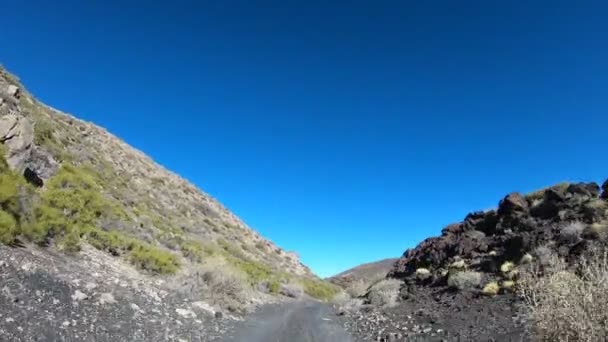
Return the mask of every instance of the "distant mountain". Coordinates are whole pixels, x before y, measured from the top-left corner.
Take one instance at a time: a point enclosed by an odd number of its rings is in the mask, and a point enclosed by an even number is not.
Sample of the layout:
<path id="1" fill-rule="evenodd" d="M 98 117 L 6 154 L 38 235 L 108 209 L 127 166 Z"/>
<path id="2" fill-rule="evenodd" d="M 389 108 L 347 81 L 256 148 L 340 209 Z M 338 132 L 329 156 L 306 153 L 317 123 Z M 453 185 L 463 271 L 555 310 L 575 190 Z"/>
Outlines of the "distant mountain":
<path id="1" fill-rule="evenodd" d="M 345 289 L 353 296 L 359 296 L 364 294 L 368 287 L 385 278 L 397 260 L 397 258 L 386 259 L 374 262 L 363 264 L 340 273 L 334 276 L 327 278 L 327 280 Z"/>
<path id="2" fill-rule="evenodd" d="M 218 312 L 242 312 L 256 303 L 272 301 L 280 295 L 298 296 L 301 291 L 320 298 L 328 298 L 337 291 L 335 287 L 317 278 L 299 260 L 297 255 L 283 250 L 253 230 L 216 200 L 179 176 L 169 171 L 102 128 L 52 108 L 40 102 L 22 86 L 17 78 L 0 67 L 0 275 L 0 334 L 3 340 L 27 340 L 36 336 L 50 336 L 49 340 L 88 340 L 96 335 L 100 340 L 196 340 L 193 336 L 206 336 L 199 322 Z M 168 132 L 157 139 L 170 139 L 180 132 Z"/>

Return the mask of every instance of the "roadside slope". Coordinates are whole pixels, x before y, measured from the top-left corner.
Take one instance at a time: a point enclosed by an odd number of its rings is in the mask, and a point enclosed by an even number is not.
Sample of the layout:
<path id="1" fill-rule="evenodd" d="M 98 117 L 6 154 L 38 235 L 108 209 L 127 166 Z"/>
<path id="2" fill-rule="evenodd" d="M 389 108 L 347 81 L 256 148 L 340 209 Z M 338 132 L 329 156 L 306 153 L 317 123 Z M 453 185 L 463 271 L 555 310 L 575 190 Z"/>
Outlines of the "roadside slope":
<path id="1" fill-rule="evenodd" d="M 17 336 L 26 341 L 38 336 L 55 336 L 59 339 L 93 340 L 102 331 L 106 331 L 108 340 L 174 340 L 188 334 L 187 329 L 198 329 L 197 336 L 204 340 L 212 337 L 208 330 L 222 323 L 200 327 L 206 320 L 243 313 L 261 303 L 277 301 L 282 296 L 299 296 L 304 292 L 320 298 L 330 298 L 337 289 L 312 274 L 295 253 L 285 251 L 260 235 L 213 198 L 100 127 L 54 109 L 36 100 L 15 77 L 0 67 L 0 275 L 3 286 L 0 290 L 0 331 L 3 336 Z M 25 321 L 37 322 L 26 327 Z"/>

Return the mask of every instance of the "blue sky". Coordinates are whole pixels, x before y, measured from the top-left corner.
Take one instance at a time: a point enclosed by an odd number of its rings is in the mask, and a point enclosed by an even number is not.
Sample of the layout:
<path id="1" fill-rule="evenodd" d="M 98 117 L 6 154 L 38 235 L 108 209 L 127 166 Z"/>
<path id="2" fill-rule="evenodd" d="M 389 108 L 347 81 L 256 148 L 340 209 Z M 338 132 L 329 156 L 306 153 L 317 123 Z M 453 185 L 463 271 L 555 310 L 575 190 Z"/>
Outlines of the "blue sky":
<path id="1" fill-rule="evenodd" d="M 531 190 L 565 180 L 602 182 L 608 175 L 607 141 L 608 113 L 608 8 L 599 1 L 331 1 L 175 1 L 170 2 L 110 1 L 10 1 L 3 4 L 0 38 L 0 62 L 20 77 L 31 91 L 48 104 L 99 124 L 212 194 L 257 230 L 286 249 L 295 250 L 316 273 L 326 276 L 361 263 L 399 255 L 428 236 L 438 234 L 443 226 L 462 219 L 469 211 L 493 207 L 506 192 Z"/>

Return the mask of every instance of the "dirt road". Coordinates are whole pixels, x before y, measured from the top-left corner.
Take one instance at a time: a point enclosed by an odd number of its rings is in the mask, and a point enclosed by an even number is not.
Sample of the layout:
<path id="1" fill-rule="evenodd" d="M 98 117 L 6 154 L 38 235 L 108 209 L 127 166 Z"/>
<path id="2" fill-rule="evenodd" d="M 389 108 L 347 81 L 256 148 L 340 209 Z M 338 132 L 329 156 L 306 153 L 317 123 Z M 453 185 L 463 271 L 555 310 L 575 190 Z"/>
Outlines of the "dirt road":
<path id="1" fill-rule="evenodd" d="M 292 303 L 264 307 L 245 321 L 238 324 L 231 336 L 225 339 L 226 342 L 354 342 L 338 321 L 329 306 L 315 301 L 300 301 Z"/>

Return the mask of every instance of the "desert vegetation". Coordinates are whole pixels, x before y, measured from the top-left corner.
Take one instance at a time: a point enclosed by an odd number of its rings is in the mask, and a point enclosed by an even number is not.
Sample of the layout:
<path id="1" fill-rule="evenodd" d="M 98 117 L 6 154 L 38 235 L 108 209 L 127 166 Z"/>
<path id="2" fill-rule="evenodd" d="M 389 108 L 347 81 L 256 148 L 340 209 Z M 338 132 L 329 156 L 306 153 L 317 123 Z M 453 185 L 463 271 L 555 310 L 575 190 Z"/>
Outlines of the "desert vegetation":
<path id="1" fill-rule="evenodd" d="M 570 265 L 563 259 L 552 253 L 544 256 L 544 262 L 527 268 L 522 274 L 519 283 L 519 292 L 524 299 L 532 315 L 534 333 L 540 340 L 551 341 L 597 341 L 604 340 L 608 334 L 608 249 L 600 248 L 591 251 Z"/>

